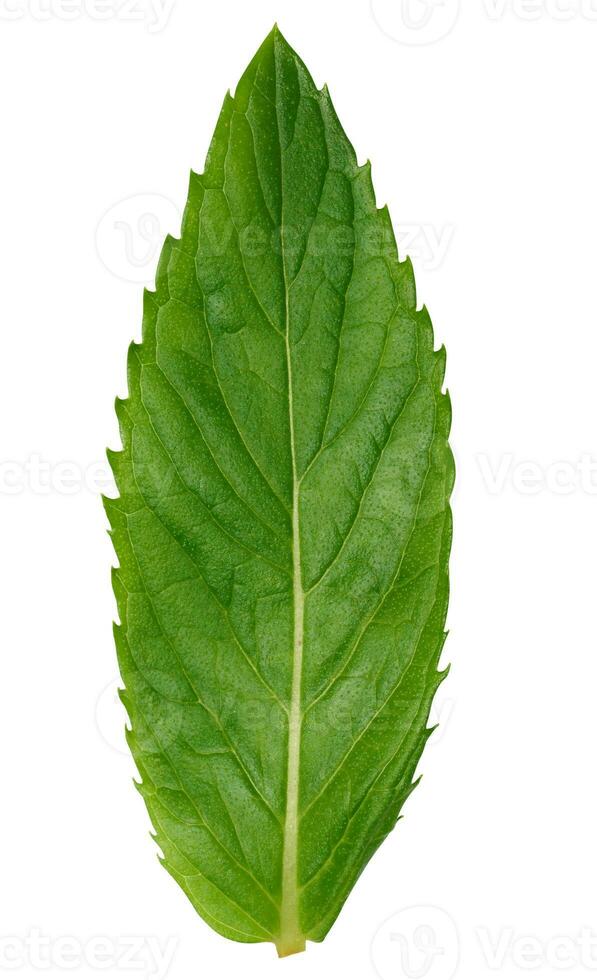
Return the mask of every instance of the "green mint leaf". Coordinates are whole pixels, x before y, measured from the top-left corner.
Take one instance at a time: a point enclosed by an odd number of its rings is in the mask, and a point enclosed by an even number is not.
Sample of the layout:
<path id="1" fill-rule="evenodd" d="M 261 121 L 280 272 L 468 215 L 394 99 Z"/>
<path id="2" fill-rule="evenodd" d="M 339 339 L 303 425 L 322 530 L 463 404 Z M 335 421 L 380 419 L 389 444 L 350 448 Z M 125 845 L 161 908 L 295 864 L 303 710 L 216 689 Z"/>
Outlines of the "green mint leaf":
<path id="1" fill-rule="evenodd" d="M 129 397 L 116 403 L 124 449 L 110 455 L 120 497 L 105 502 L 120 565 L 113 573 L 120 623 L 114 631 L 131 727 L 127 735 L 164 863 L 206 922 L 226 937 L 245 942 L 272 941 L 283 956 L 325 937 L 361 871 L 398 819 L 429 732 L 426 719 L 442 674 L 438 671 L 448 596 L 447 566 L 451 535 L 448 501 L 453 481 L 449 398 L 442 392 L 445 352 L 435 351 L 428 313 L 417 309 L 411 264 L 399 259 L 387 209 L 377 210 L 368 165 L 359 166 L 325 89 L 319 92 L 298 56 L 275 28 L 224 103 L 202 176 L 192 173 L 180 240 L 166 239 L 154 291 L 145 293 L 142 343 L 131 345 L 128 363 Z"/>

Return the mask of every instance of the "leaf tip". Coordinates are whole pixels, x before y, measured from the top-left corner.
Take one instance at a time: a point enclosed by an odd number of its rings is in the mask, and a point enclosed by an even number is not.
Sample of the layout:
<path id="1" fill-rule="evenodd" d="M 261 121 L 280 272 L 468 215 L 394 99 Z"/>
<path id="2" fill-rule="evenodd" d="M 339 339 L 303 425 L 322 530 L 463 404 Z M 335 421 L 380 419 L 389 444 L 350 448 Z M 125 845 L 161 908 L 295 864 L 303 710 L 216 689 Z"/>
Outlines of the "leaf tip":
<path id="1" fill-rule="evenodd" d="M 289 47 L 288 43 L 286 39 L 281 30 L 277 21 L 275 21 L 271 31 L 266 40 L 270 40 L 274 43 L 280 43 L 284 46 Z"/>

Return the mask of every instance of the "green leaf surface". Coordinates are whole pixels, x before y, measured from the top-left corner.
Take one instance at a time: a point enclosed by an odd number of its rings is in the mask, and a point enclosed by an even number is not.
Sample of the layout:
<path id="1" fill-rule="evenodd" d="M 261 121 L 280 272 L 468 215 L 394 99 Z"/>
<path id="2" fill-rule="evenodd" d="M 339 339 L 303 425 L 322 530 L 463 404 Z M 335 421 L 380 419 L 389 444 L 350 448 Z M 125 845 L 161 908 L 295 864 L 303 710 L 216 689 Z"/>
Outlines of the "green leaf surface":
<path id="1" fill-rule="evenodd" d="M 451 536 L 449 501 L 454 469 L 447 442 L 451 408 L 442 387 L 445 355 L 435 350 L 428 313 L 417 308 L 411 263 L 399 261 L 387 209 L 377 210 L 368 164 L 359 166 L 325 89 L 319 91 L 296 54 L 275 28 L 224 103 L 202 176 L 192 173 L 180 240 L 166 239 L 152 292 L 145 293 L 142 343 L 131 345 L 128 362 L 129 396 L 116 402 L 124 449 L 109 454 L 120 496 L 105 503 L 120 564 L 113 578 L 121 624 L 114 631 L 131 727 L 128 738 L 165 866 L 206 921 L 225 937 L 245 942 L 272 941 L 284 956 L 325 937 L 364 866 L 397 821 L 424 746 L 431 701 L 443 675 L 438 671 L 448 597 L 447 567 Z"/>

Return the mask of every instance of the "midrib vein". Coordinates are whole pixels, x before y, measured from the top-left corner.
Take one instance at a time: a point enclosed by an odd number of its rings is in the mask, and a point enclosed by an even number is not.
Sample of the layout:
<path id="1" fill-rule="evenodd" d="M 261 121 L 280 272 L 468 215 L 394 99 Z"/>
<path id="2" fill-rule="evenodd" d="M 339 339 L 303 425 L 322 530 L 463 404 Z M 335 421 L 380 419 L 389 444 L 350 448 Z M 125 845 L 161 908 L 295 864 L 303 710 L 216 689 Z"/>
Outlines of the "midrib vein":
<path id="1" fill-rule="evenodd" d="M 301 707 L 302 667 L 304 623 L 304 597 L 301 568 L 299 500 L 300 483 L 297 477 L 293 399 L 292 362 L 290 344 L 290 312 L 289 287 L 286 264 L 284 217 L 284 156 L 279 119 L 279 95 L 276 91 L 276 112 L 280 152 L 280 246 L 285 298 L 285 347 L 287 368 L 289 427 L 292 470 L 292 542 L 293 564 L 293 654 L 291 690 L 288 723 L 287 783 L 282 866 L 282 896 L 280 910 L 280 936 L 276 944 L 279 956 L 285 956 L 305 950 L 305 938 L 302 932 L 299 919 L 297 874 L 299 778 L 302 716 Z M 274 46 L 274 66 L 276 56 Z M 278 85 L 276 72 L 276 90 Z"/>
<path id="2" fill-rule="evenodd" d="M 297 869 L 299 776 L 302 715 L 301 704 L 304 604 L 301 569 L 299 513 L 299 483 L 297 479 L 295 457 L 290 348 L 287 331 L 286 344 L 286 354 L 288 363 L 290 435 L 293 476 L 292 537 L 293 559 L 293 606 L 294 610 L 293 659 L 291 693 L 288 721 L 288 745 L 286 811 L 284 831 L 282 894 L 280 921 L 281 936 L 277 945 L 279 955 L 283 956 L 305 949 L 305 940 L 299 923 Z"/>

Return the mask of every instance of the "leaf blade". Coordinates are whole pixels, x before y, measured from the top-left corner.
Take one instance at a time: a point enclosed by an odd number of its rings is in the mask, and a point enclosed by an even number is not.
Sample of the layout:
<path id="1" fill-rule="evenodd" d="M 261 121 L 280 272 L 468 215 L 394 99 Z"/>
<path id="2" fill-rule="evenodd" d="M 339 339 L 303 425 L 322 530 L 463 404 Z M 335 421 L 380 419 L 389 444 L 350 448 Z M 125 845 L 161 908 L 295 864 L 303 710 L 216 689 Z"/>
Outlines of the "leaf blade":
<path id="1" fill-rule="evenodd" d="M 121 623 L 115 632 L 131 727 L 129 743 L 142 778 L 141 789 L 167 866 L 205 920 L 222 934 L 243 941 L 274 941 L 282 956 L 326 935 L 360 872 L 399 816 L 426 740 L 430 703 L 443 675 L 437 669 L 444 637 L 453 465 L 448 446 L 450 402 L 442 392 L 445 353 L 435 352 L 428 313 L 417 310 L 412 267 L 398 260 L 389 215 L 377 209 L 368 164 L 360 168 L 325 90 L 318 91 L 302 62 L 276 30 L 264 42 L 232 96 L 226 97 L 202 176 L 192 174 L 180 241 L 166 240 L 153 293 L 145 296 L 143 340 L 129 352 L 129 398 L 117 405 L 124 450 L 110 456 L 121 498 L 105 502 L 120 566 L 113 579 Z"/>

